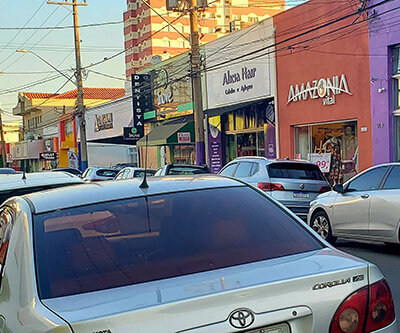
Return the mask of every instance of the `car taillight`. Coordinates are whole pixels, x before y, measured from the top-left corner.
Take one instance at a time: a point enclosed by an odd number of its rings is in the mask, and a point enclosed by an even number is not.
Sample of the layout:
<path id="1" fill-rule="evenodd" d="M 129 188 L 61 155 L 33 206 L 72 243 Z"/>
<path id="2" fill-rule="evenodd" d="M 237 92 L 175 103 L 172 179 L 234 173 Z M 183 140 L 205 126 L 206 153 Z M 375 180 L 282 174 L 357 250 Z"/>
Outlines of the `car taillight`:
<path id="1" fill-rule="evenodd" d="M 374 331 L 384 327 L 390 324 L 394 321 L 395 317 L 395 311 L 391 292 L 390 288 L 385 280 L 382 280 L 370 286 L 370 291 L 369 310 L 367 319 L 366 332 Z"/>
<path id="2" fill-rule="evenodd" d="M 334 317 L 331 322 L 330 333 L 355 333 L 370 332 L 384 327 L 392 323 L 395 318 L 395 312 L 391 293 L 388 285 L 384 279 L 372 285 L 358 290 L 348 297 L 340 306 L 336 312 Z M 364 330 L 364 326 L 366 326 L 365 332 Z"/>
<path id="3" fill-rule="evenodd" d="M 368 295 L 368 287 L 364 287 L 351 295 L 343 302 L 336 312 L 331 324 L 330 333 L 362 333 L 366 314 Z"/>
<path id="4" fill-rule="evenodd" d="M 280 190 L 283 191 L 284 189 L 283 185 L 282 184 L 272 183 L 268 183 L 260 182 L 262 183 L 258 183 L 257 186 L 260 189 L 266 191 L 276 191 Z"/>
<path id="5" fill-rule="evenodd" d="M 320 188 L 318 192 L 320 193 L 324 193 L 330 191 L 331 191 L 331 187 L 329 186 L 324 186 L 320 187 Z"/>

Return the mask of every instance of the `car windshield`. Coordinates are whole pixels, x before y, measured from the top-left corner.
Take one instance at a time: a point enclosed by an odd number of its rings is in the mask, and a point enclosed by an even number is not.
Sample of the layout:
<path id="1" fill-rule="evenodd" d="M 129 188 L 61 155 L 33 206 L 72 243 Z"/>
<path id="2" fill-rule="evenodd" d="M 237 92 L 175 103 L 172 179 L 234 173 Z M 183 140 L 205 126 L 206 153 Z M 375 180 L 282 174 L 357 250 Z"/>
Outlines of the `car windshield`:
<path id="1" fill-rule="evenodd" d="M 174 166 L 170 168 L 168 172 L 169 175 L 190 175 L 201 174 L 205 174 L 209 173 L 209 170 L 206 168 L 200 168 L 185 166 Z"/>
<path id="2" fill-rule="evenodd" d="M 138 198 L 128 199 L 52 211 L 34 216 L 34 231 L 35 259 L 40 297 L 44 299 L 76 294 L 147 282 L 228 267 L 320 249 L 323 247 L 305 228 L 269 199 L 252 188 L 244 187 L 236 187 L 198 190 L 164 194 Z"/>
<path id="3" fill-rule="evenodd" d="M 314 180 L 323 181 L 324 179 L 323 175 L 318 166 L 308 163 L 273 163 L 267 166 L 270 179 L 271 178 L 282 178 L 295 179 Z"/>

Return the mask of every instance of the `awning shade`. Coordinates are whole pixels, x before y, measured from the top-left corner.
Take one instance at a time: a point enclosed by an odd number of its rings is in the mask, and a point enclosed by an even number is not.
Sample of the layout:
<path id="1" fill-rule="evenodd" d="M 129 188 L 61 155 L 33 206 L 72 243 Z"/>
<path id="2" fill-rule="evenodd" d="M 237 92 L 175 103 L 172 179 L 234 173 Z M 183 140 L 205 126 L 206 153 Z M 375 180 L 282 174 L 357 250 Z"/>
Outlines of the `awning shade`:
<path id="1" fill-rule="evenodd" d="M 159 146 L 171 144 L 178 144 L 177 132 L 191 132 L 191 142 L 194 142 L 194 131 L 193 122 L 186 122 L 182 123 L 166 124 L 157 126 L 151 130 L 151 131 L 148 135 L 148 146 Z M 146 136 L 137 141 L 137 146 L 146 146 Z"/>

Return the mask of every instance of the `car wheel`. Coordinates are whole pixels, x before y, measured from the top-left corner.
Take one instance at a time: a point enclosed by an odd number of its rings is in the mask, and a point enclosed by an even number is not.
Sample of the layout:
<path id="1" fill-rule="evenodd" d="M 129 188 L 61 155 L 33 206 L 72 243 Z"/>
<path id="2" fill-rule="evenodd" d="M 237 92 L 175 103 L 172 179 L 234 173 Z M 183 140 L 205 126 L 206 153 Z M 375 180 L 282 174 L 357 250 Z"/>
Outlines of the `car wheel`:
<path id="1" fill-rule="evenodd" d="M 332 234 L 330 222 L 328 217 L 326 213 L 322 211 L 319 211 L 315 214 L 314 214 L 311 220 L 311 228 L 315 231 L 324 239 L 329 242 L 333 244 L 336 242 L 336 238 Z"/>

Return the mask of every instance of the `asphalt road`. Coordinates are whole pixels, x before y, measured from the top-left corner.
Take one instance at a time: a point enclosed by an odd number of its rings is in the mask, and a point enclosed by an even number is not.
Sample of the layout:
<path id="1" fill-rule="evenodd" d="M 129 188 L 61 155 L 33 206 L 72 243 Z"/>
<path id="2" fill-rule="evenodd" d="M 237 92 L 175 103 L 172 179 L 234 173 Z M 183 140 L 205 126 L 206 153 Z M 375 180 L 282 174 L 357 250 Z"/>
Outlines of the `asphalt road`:
<path id="1" fill-rule="evenodd" d="M 400 316 L 400 247 L 395 249 L 387 247 L 382 243 L 370 243 L 362 242 L 364 243 L 343 240 L 339 240 L 336 246 L 338 249 L 369 261 L 377 265 L 390 285 L 395 304 L 397 317 L 399 322 Z"/>

